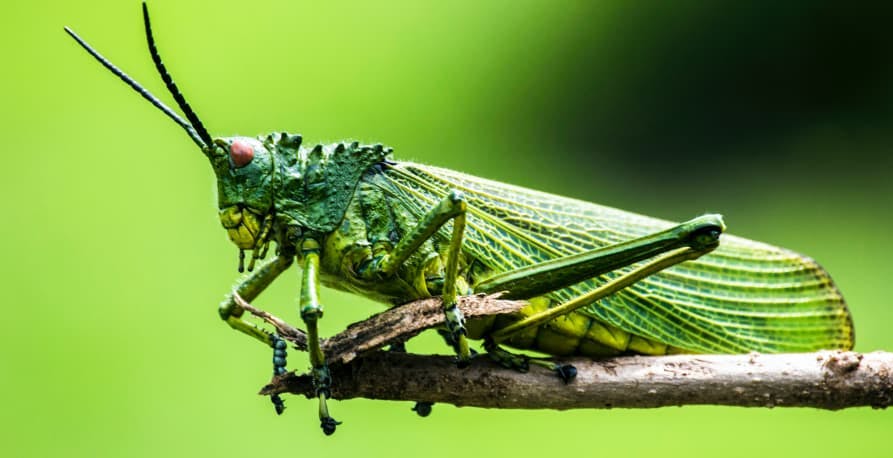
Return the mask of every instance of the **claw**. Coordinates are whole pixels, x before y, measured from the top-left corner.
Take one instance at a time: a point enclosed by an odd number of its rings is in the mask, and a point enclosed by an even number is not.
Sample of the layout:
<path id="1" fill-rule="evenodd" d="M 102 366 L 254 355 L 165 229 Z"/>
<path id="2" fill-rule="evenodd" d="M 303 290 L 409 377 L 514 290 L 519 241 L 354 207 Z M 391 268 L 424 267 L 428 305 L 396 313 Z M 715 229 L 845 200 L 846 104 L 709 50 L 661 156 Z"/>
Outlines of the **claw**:
<path id="1" fill-rule="evenodd" d="M 337 421 L 330 417 L 321 418 L 320 423 L 321 428 L 325 435 L 330 436 L 335 432 L 337 426 L 343 423 L 338 421 Z"/>
<path id="2" fill-rule="evenodd" d="M 284 411 L 286 407 L 285 408 L 284 402 L 278 394 L 275 394 L 270 396 L 271 401 L 273 404 L 277 415 L 281 415 Z"/>
<path id="3" fill-rule="evenodd" d="M 411 410 L 417 413 L 421 417 L 426 417 L 431 414 L 432 410 L 433 403 L 431 402 L 418 401 Z"/>
<path id="4" fill-rule="evenodd" d="M 572 365 L 567 364 L 563 365 L 559 365 L 555 370 L 558 376 L 562 379 L 565 384 L 569 384 L 577 375 L 577 369 Z"/>

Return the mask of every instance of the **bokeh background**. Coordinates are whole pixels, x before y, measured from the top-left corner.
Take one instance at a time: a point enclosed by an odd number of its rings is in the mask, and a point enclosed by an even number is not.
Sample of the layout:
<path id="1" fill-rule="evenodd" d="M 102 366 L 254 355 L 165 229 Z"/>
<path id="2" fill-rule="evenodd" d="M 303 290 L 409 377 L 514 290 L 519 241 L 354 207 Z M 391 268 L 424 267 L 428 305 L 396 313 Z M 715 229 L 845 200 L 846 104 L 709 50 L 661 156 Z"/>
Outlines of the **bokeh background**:
<path id="1" fill-rule="evenodd" d="M 808 253 L 831 271 L 850 304 L 857 328 L 857 350 L 893 349 L 893 305 L 889 299 L 893 189 L 893 46 L 888 28 L 893 19 L 889 2 L 805 0 L 780 2 L 472 1 L 435 2 L 151 1 L 159 47 L 173 75 L 212 133 L 223 135 L 289 130 L 319 142 L 351 138 L 394 145 L 397 159 L 414 160 L 674 220 L 683 220 L 706 211 L 722 212 L 733 233 Z M 0 341 L 0 453 L 4 456 L 391 456 L 524 455 L 625 456 L 881 456 L 888 452 L 893 413 L 865 408 L 837 412 L 699 407 L 630 411 L 498 411 L 437 405 L 431 418 L 416 418 L 408 403 L 362 401 L 332 402 L 334 417 L 346 421 L 333 438 L 319 432 L 313 402 L 289 396 L 287 414 L 277 419 L 268 400 L 254 395 L 270 374 L 269 352 L 219 322 L 215 306 L 236 279 L 236 251 L 217 224 L 212 172 L 184 132 L 90 59 L 61 29 L 68 24 L 146 86 L 169 101 L 146 53 L 138 1 L 6 2 L 0 27 L 3 160 L 1 164 L 4 320 Z M 329 335 L 381 308 L 367 301 L 326 290 L 323 332 Z M 297 274 L 292 270 L 257 302 L 272 312 L 296 320 Z M 423 338 L 411 351 L 444 350 L 433 338 Z M 289 365 L 307 368 L 306 356 L 293 352 Z"/>

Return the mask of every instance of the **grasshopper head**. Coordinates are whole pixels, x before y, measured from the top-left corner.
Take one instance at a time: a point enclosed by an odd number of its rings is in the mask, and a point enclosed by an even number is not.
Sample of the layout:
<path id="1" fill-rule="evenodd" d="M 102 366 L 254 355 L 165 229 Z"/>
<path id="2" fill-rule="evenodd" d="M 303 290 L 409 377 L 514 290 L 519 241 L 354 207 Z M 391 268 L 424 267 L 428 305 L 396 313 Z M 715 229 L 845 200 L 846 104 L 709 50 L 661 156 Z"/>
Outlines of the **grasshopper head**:
<path id="1" fill-rule="evenodd" d="M 239 271 L 243 269 L 244 250 L 253 250 L 254 254 L 265 252 L 272 224 L 273 192 L 273 157 L 270 149 L 264 143 L 253 138 L 237 137 L 213 139 L 174 83 L 162 62 L 153 38 L 146 3 L 142 4 L 147 43 L 155 66 L 172 96 L 187 119 L 184 119 L 132 78 L 113 64 L 66 26 L 65 31 L 99 62 L 184 129 L 190 137 L 210 160 L 218 179 L 218 184 L 221 222 L 233 241 L 240 249 Z M 249 265 L 250 271 L 255 257 Z"/>
<path id="2" fill-rule="evenodd" d="M 263 241 L 264 226 L 270 224 L 268 216 L 272 213 L 273 197 L 274 162 L 272 154 L 263 143 L 254 138 L 246 137 L 216 138 L 210 147 L 204 149 L 216 174 L 218 186 L 219 217 L 230 238 L 240 249 L 247 250 L 256 249 Z"/>

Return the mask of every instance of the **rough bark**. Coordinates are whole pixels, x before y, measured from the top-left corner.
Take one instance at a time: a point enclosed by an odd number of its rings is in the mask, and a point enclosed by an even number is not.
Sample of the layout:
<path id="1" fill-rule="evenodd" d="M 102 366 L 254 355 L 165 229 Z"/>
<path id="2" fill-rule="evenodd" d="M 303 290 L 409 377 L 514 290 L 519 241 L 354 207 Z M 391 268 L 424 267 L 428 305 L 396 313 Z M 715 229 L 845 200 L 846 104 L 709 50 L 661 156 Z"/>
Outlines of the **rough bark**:
<path id="1" fill-rule="evenodd" d="M 611 358 L 597 361 L 583 358 L 562 359 L 577 368 L 577 377 L 566 386 L 549 370 L 535 366 L 526 374 L 500 367 L 485 358 L 477 358 L 467 369 L 457 369 L 452 357 L 415 355 L 378 352 L 344 365 L 334 365 L 332 394 L 335 399 L 364 398 L 391 400 L 413 400 L 492 408 L 552 409 L 593 408 L 649 408 L 667 406 L 708 404 L 753 407 L 810 407 L 833 410 L 859 406 L 886 407 L 893 403 L 893 354 L 885 352 L 861 354 L 852 352 L 825 351 L 805 354 L 683 355 L 653 357 L 633 356 Z M 310 376 L 288 373 L 265 387 L 261 394 L 284 392 L 313 396 Z"/>
<path id="2" fill-rule="evenodd" d="M 566 385 L 551 371 L 534 365 L 527 374 L 503 368 L 483 356 L 474 359 L 469 368 L 457 369 L 453 356 L 428 356 L 376 351 L 386 345 L 405 341 L 423 331 L 444 323 L 439 299 L 426 299 L 390 309 L 354 325 L 322 343 L 333 375 L 332 397 L 336 399 L 363 398 L 390 400 L 422 401 L 492 408 L 554 409 L 591 408 L 649 408 L 667 406 L 704 404 L 755 407 L 812 407 L 832 410 L 860 406 L 883 408 L 893 404 L 893 353 L 883 352 L 865 353 L 832 351 L 798 354 L 627 356 L 594 360 L 586 358 L 563 358 L 555 361 L 576 366 L 578 376 Z M 511 301 L 480 295 L 460 298 L 459 305 L 467 317 L 513 312 L 527 304 L 522 301 Z M 260 392 L 265 395 L 287 392 L 312 397 L 314 392 L 310 376 L 288 373 L 276 378 Z M 280 335 L 300 349 L 306 349 L 306 334 L 283 321 L 237 298 L 242 307 L 277 328 Z"/>
<path id="3" fill-rule="evenodd" d="M 428 298 L 392 308 L 372 316 L 366 320 L 350 325 L 340 333 L 320 342 L 329 364 L 348 363 L 359 355 L 365 354 L 391 344 L 404 342 L 427 329 L 437 327 L 445 322 L 440 298 Z M 499 294 L 485 295 L 459 296 L 457 305 L 468 320 L 477 317 L 513 313 L 528 304 L 523 301 L 512 301 L 499 299 Z M 307 351 L 307 338 L 305 332 L 290 325 L 283 320 L 251 305 L 234 293 L 234 298 L 237 304 L 249 312 L 275 327 L 282 338 L 292 343 L 297 349 Z"/>

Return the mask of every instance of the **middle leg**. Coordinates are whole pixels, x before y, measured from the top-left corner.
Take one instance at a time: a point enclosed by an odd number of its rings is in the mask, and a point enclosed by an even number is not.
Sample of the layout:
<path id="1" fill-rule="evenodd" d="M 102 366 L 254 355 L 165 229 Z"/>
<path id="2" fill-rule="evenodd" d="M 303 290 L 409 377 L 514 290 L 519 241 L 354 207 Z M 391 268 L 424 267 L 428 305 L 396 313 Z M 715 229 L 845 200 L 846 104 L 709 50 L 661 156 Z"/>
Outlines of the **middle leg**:
<path id="1" fill-rule="evenodd" d="M 395 275 L 400 266 L 445 224 L 452 219 L 453 225 L 444 273 L 444 280 L 442 292 L 443 306 L 450 341 L 454 343 L 460 366 L 466 366 L 471 358 L 463 316 L 457 305 L 457 295 L 458 267 L 465 227 L 467 206 L 464 195 L 458 191 L 451 191 L 441 202 L 429 211 L 416 226 L 397 243 L 391 252 L 375 258 L 358 270 L 358 274 L 365 279 L 387 278 Z"/>

